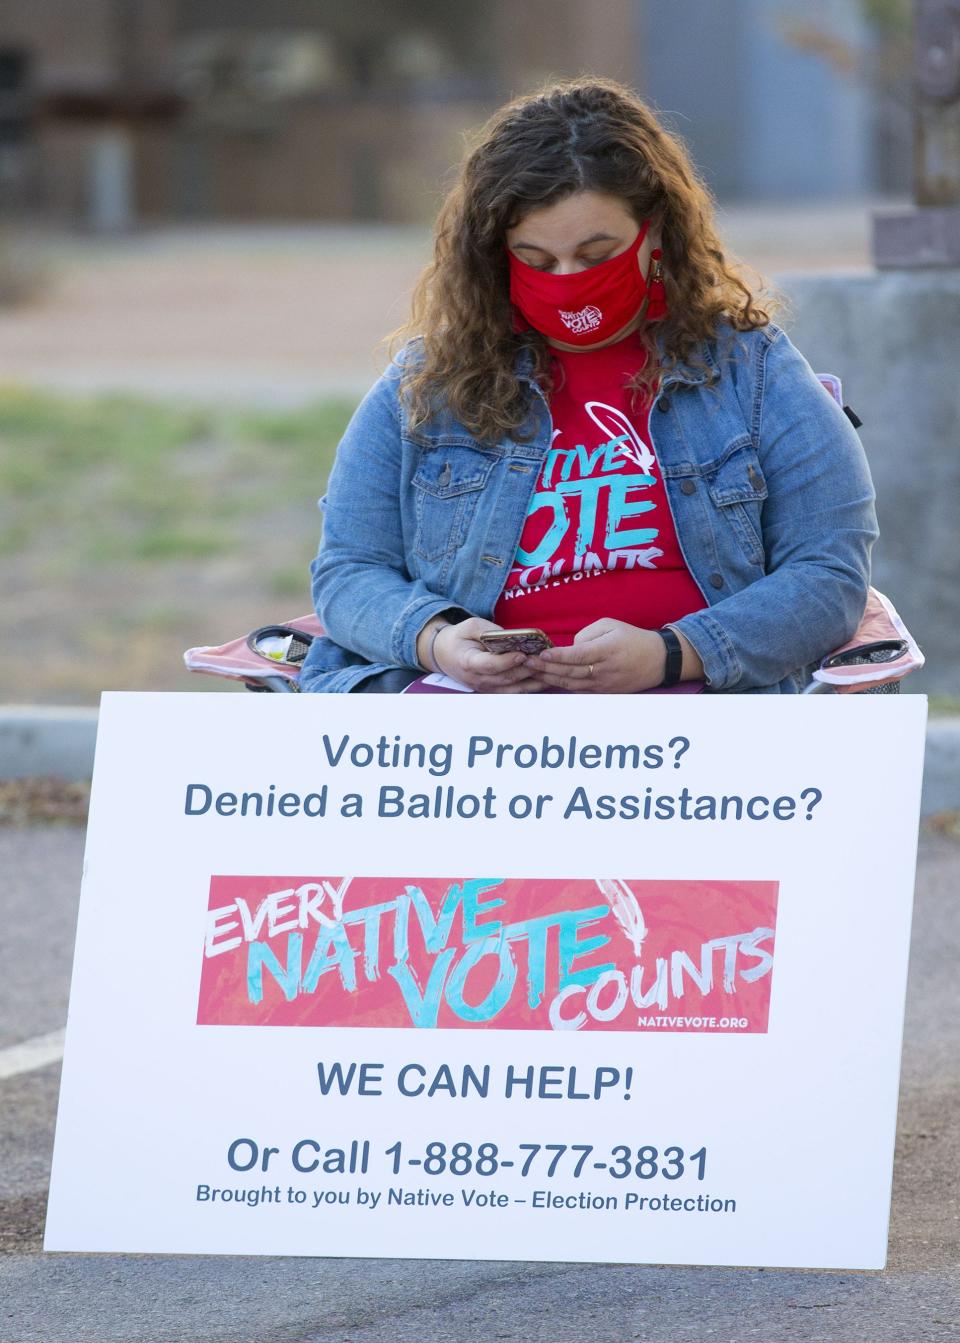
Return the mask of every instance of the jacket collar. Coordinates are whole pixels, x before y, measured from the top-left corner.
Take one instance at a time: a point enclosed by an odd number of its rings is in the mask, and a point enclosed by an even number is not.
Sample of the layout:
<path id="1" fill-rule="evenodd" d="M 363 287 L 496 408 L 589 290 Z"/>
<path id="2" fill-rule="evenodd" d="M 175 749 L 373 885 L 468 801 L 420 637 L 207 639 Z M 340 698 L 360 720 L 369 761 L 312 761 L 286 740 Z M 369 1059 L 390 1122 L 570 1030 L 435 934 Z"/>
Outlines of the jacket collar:
<path id="1" fill-rule="evenodd" d="M 666 374 L 663 380 L 662 387 L 680 383 L 691 385 L 700 385 L 716 382 L 720 376 L 720 370 L 715 348 L 715 341 L 699 341 L 694 353 L 701 358 L 706 365 L 706 369 L 698 367 L 692 362 L 680 362 Z M 529 349 L 524 346 L 519 352 L 516 365 L 517 377 L 539 388 L 532 375 L 533 357 Z M 662 341 L 658 340 L 658 347 L 662 350 Z"/>

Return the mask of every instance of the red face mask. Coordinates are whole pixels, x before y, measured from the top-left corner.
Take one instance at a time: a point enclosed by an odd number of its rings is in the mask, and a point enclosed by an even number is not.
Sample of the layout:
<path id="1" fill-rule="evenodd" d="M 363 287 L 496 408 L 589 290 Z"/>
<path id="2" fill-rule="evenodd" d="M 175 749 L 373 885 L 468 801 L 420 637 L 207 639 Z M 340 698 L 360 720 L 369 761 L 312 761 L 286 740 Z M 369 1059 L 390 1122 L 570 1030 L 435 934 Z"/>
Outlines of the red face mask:
<path id="1" fill-rule="evenodd" d="M 667 311 L 661 275 L 660 248 L 651 253 L 652 273 L 649 285 L 640 270 L 637 257 L 649 227 L 648 219 L 642 224 L 636 238 L 623 252 L 583 271 L 560 275 L 538 270 L 508 251 L 511 301 L 526 321 L 515 320 L 515 328 L 522 331 L 527 323 L 549 338 L 565 344 L 587 346 L 607 340 L 631 322 L 647 298 L 645 320 L 650 321 L 665 318 Z"/>

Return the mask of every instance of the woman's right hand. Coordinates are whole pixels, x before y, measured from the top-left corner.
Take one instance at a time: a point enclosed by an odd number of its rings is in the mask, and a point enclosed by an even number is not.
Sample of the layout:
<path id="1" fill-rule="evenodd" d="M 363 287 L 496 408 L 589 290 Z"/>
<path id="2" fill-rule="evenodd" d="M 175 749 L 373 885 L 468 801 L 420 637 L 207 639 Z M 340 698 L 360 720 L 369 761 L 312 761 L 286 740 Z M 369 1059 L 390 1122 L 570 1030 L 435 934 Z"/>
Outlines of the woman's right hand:
<path id="1" fill-rule="evenodd" d="M 525 666 L 526 658 L 522 652 L 491 653 L 484 648 L 479 639 L 481 632 L 500 631 L 502 627 L 484 618 L 472 617 L 459 623 L 446 625 L 439 631 L 433 644 L 433 660 L 444 674 L 480 693 L 537 693 L 545 683 Z"/>

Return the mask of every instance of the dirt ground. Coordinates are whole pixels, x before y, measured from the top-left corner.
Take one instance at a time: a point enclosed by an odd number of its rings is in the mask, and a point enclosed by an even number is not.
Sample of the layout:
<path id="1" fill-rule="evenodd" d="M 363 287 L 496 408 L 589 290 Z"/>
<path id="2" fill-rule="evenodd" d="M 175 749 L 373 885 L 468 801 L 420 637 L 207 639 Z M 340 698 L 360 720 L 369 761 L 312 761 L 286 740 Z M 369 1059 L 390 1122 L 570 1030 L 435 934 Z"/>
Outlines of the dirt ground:
<path id="1" fill-rule="evenodd" d="M 384 364 L 379 341 L 405 319 L 410 292 L 431 249 L 425 230 L 384 227 L 206 227 L 191 229 L 167 227 L 111 239 L 40 235 L 31 241 L 46 279 L 32 303 L 0 312 L 0 378 L 68 389 L 123 388 L 144 392 L 278 405 L 298 404 L 332 390 L 362 391 Z M 838 205 L 737 205 L 720 210 L 717 224 L 729 250 L 766 276 L 785 277 L 792 271 L 859 269 L 869 265 L 872 201 L 855 201 Z"/>

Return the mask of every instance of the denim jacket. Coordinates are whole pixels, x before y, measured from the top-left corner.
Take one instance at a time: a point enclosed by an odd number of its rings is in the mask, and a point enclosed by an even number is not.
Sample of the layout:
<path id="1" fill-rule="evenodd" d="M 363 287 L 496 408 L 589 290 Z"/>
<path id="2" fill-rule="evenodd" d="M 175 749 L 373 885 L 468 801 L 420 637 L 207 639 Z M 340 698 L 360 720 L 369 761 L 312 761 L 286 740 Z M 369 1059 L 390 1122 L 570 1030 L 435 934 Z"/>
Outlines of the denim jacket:
<path id="1" fill-rule="evenodd" d="M 685 561 L 704 598 L 705 608 L 674 622 L 701 656 L 710 692 L 797 693 L 811 665 L 851 637 L 863 613 L 869 580 L 871 547 L 877 535 L 873 487 L 861 444 L 851 424 L 782 330 L 773 325 L 740 334 L 726 324 L 698 350 L 707 368 L 683 365 L 666 374 L 650 410 L 650 433 Z M 530 374 L 530 356 L 521 354 L 516 371 L 530 386 L 537 433 L 528 441 L 479 442 L 444 408 L 426 425 L 411 431 L 398 393 L 404 359 L 416 358 L 417 342 L 410 342 L 366 395 L 344 433 L 321 507 L 324 518 L 322 542 L 311 568 L 314 606 L 327 634 L 313 642 L 302 671 L 302 690 L 347 692 L 367 676 L 392 666 L 416 667 L 416 636 L 432 615 L 454 606 L 490 619 L 511 566 L 552 430 L 548 402 Z"/>

